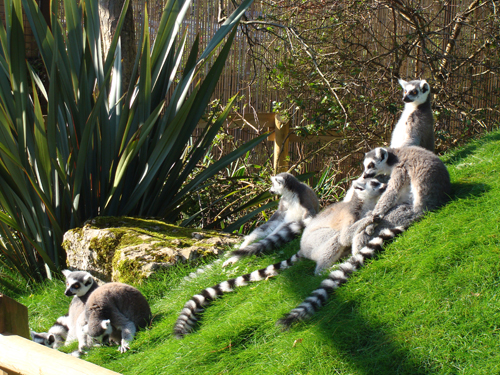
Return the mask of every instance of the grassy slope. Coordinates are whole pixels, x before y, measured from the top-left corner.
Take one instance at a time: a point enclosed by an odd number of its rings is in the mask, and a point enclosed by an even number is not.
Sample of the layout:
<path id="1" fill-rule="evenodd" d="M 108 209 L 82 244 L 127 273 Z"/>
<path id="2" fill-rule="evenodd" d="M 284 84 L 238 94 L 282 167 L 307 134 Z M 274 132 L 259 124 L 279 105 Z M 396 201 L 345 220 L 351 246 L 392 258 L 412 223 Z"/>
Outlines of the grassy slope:
<path id="1" fill-rule="evenodd" d="M 299 249 L 297 239 L 278 254 L 245 260 L 226 272 L 219 265 L 191 281 L 181 281 L 188 269 L 180 268 L 169 274 L 158 275 L 140 287 L 150 301 L 156 317 L 151 328 L 138 334 L 129 352 L 120 355 L 115 347 L 92 349 L 86 359 L 124 374 L 238 373 L 307 374 L 491 374 L 500 372 L 499 334 L 500 232 L 500 132 L 495 132 L 445 157 L 453 182 L 453 201 L 438 212 L 431 213 L 387 247 L 386 251 L 359 272 L 332 296 L 329 303 L 312 320 L 300 324 L 285 332 L 275 325 L 276 320 L 303 300 L 320 282 L 321 278 L 313 276 L 314 263 L 306 261 L 272 279 L 245 287 L 220 299 L 207 309 L 196 332 L 179 341 L 171 336 L 172 327 L 185 301 L 201 289 L 226 279 L 285 258 Z M 48 329 L 55 318 L 63 313 L 68 302 L 63 295 L 64 285 L 60 282 L 47 284 L 45 291 L 18 298 L 30 308 L 30 321 L 33 329 Z"/>

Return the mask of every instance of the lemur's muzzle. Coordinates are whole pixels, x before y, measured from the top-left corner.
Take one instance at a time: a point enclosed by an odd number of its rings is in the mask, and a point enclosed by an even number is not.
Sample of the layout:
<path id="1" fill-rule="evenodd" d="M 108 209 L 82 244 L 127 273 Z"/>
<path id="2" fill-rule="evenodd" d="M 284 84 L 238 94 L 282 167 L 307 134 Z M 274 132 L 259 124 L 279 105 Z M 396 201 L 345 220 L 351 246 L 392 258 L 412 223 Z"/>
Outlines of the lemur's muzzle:
<path id="1" fill-rule="evenodd" d="M 367 179 L 375 177 L 376 174 L 374 172 L 372 173 L 367 173 L 365 172 L 362 177 L 365 179 Z"/>

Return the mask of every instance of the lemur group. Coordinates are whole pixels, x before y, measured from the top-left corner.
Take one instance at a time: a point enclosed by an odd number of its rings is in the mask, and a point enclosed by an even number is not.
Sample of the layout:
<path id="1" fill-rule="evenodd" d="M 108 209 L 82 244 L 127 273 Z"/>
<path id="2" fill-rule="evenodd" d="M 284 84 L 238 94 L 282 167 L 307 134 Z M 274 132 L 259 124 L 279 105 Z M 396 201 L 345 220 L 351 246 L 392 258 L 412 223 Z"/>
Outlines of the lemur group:
<path id="1" fill-rule="evenodd" d="M 321 209 L 314 190 L 287 172 L 272 177 L 270 192 L 280 196 L 278 207 L 270 219 L 247 235 L 239 248 L 230 253 L 222 266 L 229 267 L 242 258 L 276 249 L 302 233 L 299 251 L 290 258 L 244 275 L 223 282 L 203 290 L 186 302 L 174 326 L 174 336 L 181 338 L 193 331 L 199 320 L 201 312 L 215 299 L 239 286 L 268 278 L 306 258 L 316 262 L 315 274 L 330 271 L 317 289 L 298 306 L 277 321 L 286 329 L 298 321 L 308 319 L 325 304 L 331 293 L 347 281 L 351 274 L 360 268 L 382 248 L 384 242 L 393 238 L 404 231 L 427 212 L 443 206 L 449 199 L 451 187 L 449 174 L 446 167 L 434 152 L 434 122 L 431 106 L 431 92 L 429 84 L 425 80 L 399 81 L 403 89 L 404 110 L 392 133 L 390 147 L 378 147 L 366 153 L 363 163 L 364 169 L 360 177 L 353 181 L 343 200 Z M 75 340 L 79 342 L 77 355 L 91 345 L 105 341 L 118 344 L 121 352 L 126 351 L 138 328 L 145 327 L 151 320 L 151 311 L 146 300 L 137 289 L 122 283 L 109 283 L 99 287 L 88 272 L 64 270 L 67 283 L 66 295 L 74 296 L 67 315 L 59 318 L 47 333 L 32 333 L 33 340 L 55 348 Z"/>

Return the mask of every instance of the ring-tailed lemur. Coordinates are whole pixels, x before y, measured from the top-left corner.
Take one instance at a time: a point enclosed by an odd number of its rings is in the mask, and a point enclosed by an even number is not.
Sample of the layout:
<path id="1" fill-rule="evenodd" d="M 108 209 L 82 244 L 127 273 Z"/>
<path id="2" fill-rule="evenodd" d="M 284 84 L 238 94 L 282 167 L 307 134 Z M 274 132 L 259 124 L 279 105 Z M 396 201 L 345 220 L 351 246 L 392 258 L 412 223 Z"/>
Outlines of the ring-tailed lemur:
<path id="1" fill-rule="evenodd" d="M 101 341 L 104 336 L 108 335 L 110 339 L 115 341 L 120 342 L 119 351 L 124 354 L 129 348 L 129 344 L 133 339 L 138 328 L 144 328 L 151 322 L 152 316 L 149 304 L 145 298 L 138 289 L 126 284 L 113 282 L 105 284 L 94 291 L 86 303 L 83 318 L 79 319 L 79 324 L 82 329 L 78 331 L 79 349 L 80 353 L 84 347 L 88 346 L 87 336 Z"/>
<path id="2" fill-rule="evenodd" d="M 299 305 L 277 322 L 286 328 L 290 327 L 293 323 L 310 318 L 316 312 L 325 305 L 330 294 L 344 283 L 345 283 L 351 274 L 362 267 L 366 259 L 373 257 L 382 247 L 383 242 L 393 238 L 408 228 L 420 216 L 415 213 L 411 204 L 400 204 L 391 209 L 375 229 L 375 233 L 371 236 L 365 233 L 365 227 L 371 221 L 362 219 L 353 225 L 350 230 L 355 232 L 353 242 L 353 255 L 343 262 L 322 281 L 319 287 L 315 290 Z"/>
<path id="3" fill-rule="evenodd" d="M 411 146 L 397 149 L 383 148 L 377 148 L 365 154 L 363 178 L 372 178 L 378 175 L 390 175 L 387 188 L 380 198 L 372 213 L 373 222 L 379 220 L 393 207 L 399 203 L 408 202 L 412 203 L 414 211 L 418 215 L 426 211 L 433 210 L 443 205 L 448 201 L 451 188 L 450 177 L 447 169 L 443 162 L 434 153 L 417 146 Z"/>
<path id="4" fill-rule="evenodd" d="M 352 189 L 354 193 L 348 200 L 335 203 L 322 210 L 306 227 L 301 238 L 299 255 L 312 260 L 316 262 L 315 274 L 318 274 L 325 269 L 330 267 L 339 259 L 347 255 L 350 251 L 353 234 L 348 230 L 352 225 L 366 215 L 366 213 L 374 208 L 379 198 L 386 189 L 387 184 L 382 183 L 375 179 L 367 179 L 359 178 L 352 183 Z"/>
<path id="5" fill-rule="evenodd" d="M 56 349 L 64 345 L 66 341 L 68 335 L 69 327 L 69 317 L 67 313 L 66 315 L 59 317 L 56 321 L 48 331 L 49 332 L 42 332 L 38 333 L 34 331 L 29 332 L 33 341 L 42 345 Z"/>
<path id="6" fill-rule="evenodd" d="M 78 318 L 84 310 L 86 302 L 91 294 L 99 287 L 90 273 L 83 271 L 77 271 L 63 270 L 62 272 L 66 279 L 66 289 L 64 294 L 67 296 L 73 296 L 67 315 L 59 317 L 47 333 L 41 333 L 31 332 L 32 340 L 46 346 L 56 348 L 65 344 L 69 344 L 77 339 L 77 322 Z"/>
<path id="7" fill-rule="evenodd" d="M 434 153 L 434 120 L 431 107 L 430 85 L 424 80 L 415 80 L 408 82 L 400 79 L 399 82 L 404 91 L 403 100 L 405 104 L 403 112 L 393 131 L 390 146 L 392 148 L 399 148 L 407 146 L 420 146 Z"/>
<path id="8" fill-rule="evenodd" d="M 297 321 L 308 318 L 324 305 L 329 295 L 342 284 L 346 282 L 350 274 L 360 268 L 363 264 L 365 259 L 373 256 L 377 250 L 381 249 L 384 240 L 391 239 L 405 230 L 423 215 L 425 211 L 434 210 L 448 201 L 451 186 L 448 172 L 445 165 L 434 153 L 417 146 L 412 146 L 399 149 L 390 149 L 378 148 L 367 153 L 364 162 L 365 169 L 363 177 L 372 178 L 379 174 L 390 175 L 387 188 L 378 201 L 373 211 L 357 222 L 349 230 L 350 234 L 354 233 L 352 241 L 352 256 L 345 262 L 339 265 L 304 302 L 278 322 L 286 327 Z"/>
<path id="9" fill-rule="evenodd" d="M 341 243 L 341 238 L 348 237 L 343 232 L 368 209 L 372 209 L 375 205 L 377 200 L 385 189 L 386 185 L 374 179 L 365 180 L 361 178 L 352 183 L 355 185 L 352 196 L 348 202 L 339 202 L 328 207 L 324 210 L 309 223 L 304 232 L 299 252 L 288 259 L 274 264 L 262 269 L 228 280 L 206 289 L 191 298 L 184 306 L 174 326 L 174 333 L 177 338 L 182 338 L 192 330 L 198 319 L 197 315 L 213 300 L 225 293 L 233 291 L 235 287 L 244 286 L 251 282 L 259 281 L 277 274 L 278 270 L 288 268 L 304 257 L 318 262 L 317 271 L 331 264 L 345 253 L 346 246 L 351 246 Z M 315 245 L 320 246 L 318 250 L 314 249 Z M 304 240 L 304 237 L 310 237 L 310 240 Z"/>
<path id="10" fill-rule="evenodd" d="M 247 256 L 260 254 L 264 251 L 272 249 L 292 240 L 319 211 L 319 201 L 314 191 L 307 185 L 301 182 L 289 173 L 284 172 L 272 177 L 271 178 L 272 185 L 270 192 L 281 196 L 278 208 L 269 220 L 246 236 L 243 242 L 238 249 L 230 253 L 230 258 L 224 262 L 223 266 L 234 263 L 243 257 Z"/>

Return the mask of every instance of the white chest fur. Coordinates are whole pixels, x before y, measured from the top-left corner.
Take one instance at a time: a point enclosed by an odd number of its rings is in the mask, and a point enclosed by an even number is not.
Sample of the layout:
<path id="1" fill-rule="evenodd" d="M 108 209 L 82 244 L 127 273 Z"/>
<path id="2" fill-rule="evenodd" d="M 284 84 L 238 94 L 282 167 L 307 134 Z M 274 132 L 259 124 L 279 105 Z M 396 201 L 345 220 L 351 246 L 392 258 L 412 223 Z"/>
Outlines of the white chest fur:
<path id="1" fill-rule="evenodd" d="M 283 200 L 285 212 L 285 217 L 284 221 L 289 222 L 299 220 L 303 218 L 304 214 L 304 207 L 300 203 L 299 197 L 295 194 L 288 194 L 286 197 L 285 194 L 282 198 Z"/>
<path id="2" fill-rule="evenodd" d="M 399 148 L 409 140 L 410 134 L 407 124 L 410 116 L 414 111 L 416 107 L 411 104 L 406 104 L 402 114 L 394 129 L 391 140 L 391 147 L 395 148 Z"/>

